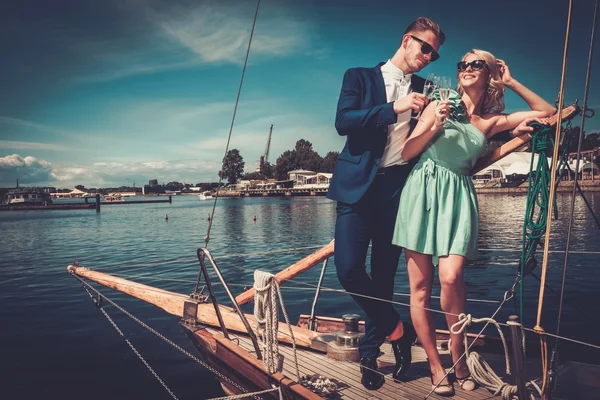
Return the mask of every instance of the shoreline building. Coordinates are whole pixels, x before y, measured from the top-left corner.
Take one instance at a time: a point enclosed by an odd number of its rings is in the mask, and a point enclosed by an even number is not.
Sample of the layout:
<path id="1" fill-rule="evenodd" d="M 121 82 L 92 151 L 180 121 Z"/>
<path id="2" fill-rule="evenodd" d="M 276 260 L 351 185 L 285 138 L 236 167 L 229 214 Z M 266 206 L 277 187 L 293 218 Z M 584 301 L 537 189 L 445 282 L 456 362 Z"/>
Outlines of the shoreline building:
<path id="1" fill-rule="evenodd" d="M 473 175 L 472 180 L 475 187 L 510 186 L 520 185 L 530 173 L 532 155 L 534 169 L 537 164 L 539 155 L 528 152 L 514 152 L 501 159 Z M 600 174 L 600 169 L 595 162 L 598 149 L 582 152 L 579 164 L 578 177 L 582 180 L 596 180 Z M 568 166 L 563 167 L 563 179 L 568 181 L 574 179 L 574 173 L 577 162 L 576 153 L 569 153 Z M 547 158 L 548 166 L 551 167 L 551 159 Z"/>

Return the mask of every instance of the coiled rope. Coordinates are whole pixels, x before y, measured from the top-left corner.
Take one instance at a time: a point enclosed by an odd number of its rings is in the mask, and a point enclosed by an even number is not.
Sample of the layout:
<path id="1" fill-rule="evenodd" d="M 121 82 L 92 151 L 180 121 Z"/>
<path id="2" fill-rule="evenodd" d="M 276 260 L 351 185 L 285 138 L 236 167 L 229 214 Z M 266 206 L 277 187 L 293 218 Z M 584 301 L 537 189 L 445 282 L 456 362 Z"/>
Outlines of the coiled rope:
<path id="1" fill-rule="evenodd" d="M 509 356 L 506 340 L 499 323 L 492 318 L 474 318 L 469 314 L 462 313 L 456 323 L 451 326 L 450 331 L 456 335 L 462 334 L 464 339 L 464 343 L 467 366 L 474 380 L 487 389 L 496 395 L 501 395 L 503 400 L 511 400 L 517 397 L 518 393 L 518 389 L 516 385 L 512 385 L 503 381 L 494 371 L 488 363 L 476 352 L 469 352 L 469 347 L 467 341 L 467 327 L 473 323 L 484 323 L 493 324 L 497 329 L 504 348 L 505 362 L 505 371 L 507 375 L 511 374 Z M 525 352 L 525 339 L 524 330 L 522 324 L 516 322 L 508 321 L 507 324 L 517 326 L 522 330 L 522 344 L 523 352 Z M 540 388 L 533 381 L 529 381 L 526 386 L 535 388 L 541 394 Z M 530 399 L 535 399 L 531 392 L 529 395 Z"/>
<path id="2" fill-rule="evenodd" d="M 297 358 L 295 339 L 283 301 L 278 282 L 274 275 L 257 269 L 254 273 L 254 287 L 255 291 L 254 304 L 254 314 L 256 322 L 256 331 L 264 352 L 263 362 L 266 369 L 270 374 L 280 371 L 283 365 L 283 359 L 279 352 L 277 335 L 279 323 L 277 301 L 279 299 L 284 317 L 287 324 L 292 341 L 294 359 L 297 381 L 300 381 L 300 376 Z"/>
<path id="3" fill-rule="evenodd" d="M 295 368 L 297 380 L 301 385 L 322 396 L 329 397 L 337 392 L 337 384 L 329 379 L 317 374 L 306 376 L 300 376 L 294 335 L 290 325 L 278 282 L 274 275 L 257 269 L 254 273 L 254 287 L 255 291 L 254 302 L 254 315 L 257 323 L 256 331 L 263 348 L 263 362 L 266 370 L 271 374 L 281 370 L 283 365 L 283 359 L 279 352 L 277 336 L 279 324 L 278 318 L 277 299 L 279 299 L 284 317 L 287 324 L 292 341 Z"/>

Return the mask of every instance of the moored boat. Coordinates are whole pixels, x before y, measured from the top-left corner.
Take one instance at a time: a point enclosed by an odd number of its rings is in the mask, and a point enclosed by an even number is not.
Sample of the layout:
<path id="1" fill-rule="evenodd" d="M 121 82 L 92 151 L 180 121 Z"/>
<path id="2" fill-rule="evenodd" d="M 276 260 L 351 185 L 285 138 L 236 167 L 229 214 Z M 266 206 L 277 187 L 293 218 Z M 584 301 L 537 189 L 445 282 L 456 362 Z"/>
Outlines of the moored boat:
<path id="1" fill-rule="evenodd" d="M 7 192 L 4 197 L 4 203 L 10 206 L 41 205 L 45 205 L 52 204 L 52 200 L 49 192 L 40 189 L 34 188 L 18 188 L 16 189 L 12 189 Z"/>
<path id="2" fill-rule="evenodd" d="M 227 394 L 269 398 L 318 399 L 323 398 L 344 398 L 353 399 L 376 398 L 389 399 L 440 398 L 432 393 L 432 385 L 424 352 L 419 346 L 413 346 L 413 366 L 403 383 L 396 382 L 390 377 L 394 362 L 390 344 L 384 344 L 379 362 L 380 372 L 389 377 L 378 391 L 368 391 L 361 384 L 357 345 L 361 335 L 361 325 L 356 315 L 316 317 L 315 308 L 327 261 L 333 254 L 333 242 L 269 278 L 269 287 L 255 283 L 255 288 L 247 290 L 234 298 L 213 257 L 205 248 L 198 250 L 200 270 L 196 287 L 191 295 L 171 292 L 84 268 L 73 264 L 67 268 L 89 290 L 96 290 L 82 279 L 90 280 L 145 301 L 181 318 L 181 324 L 203 359 L 187 354 L 216 374 Z M 542 363 L 535 353 L 536 345 L 527 347 L 528 359 L 524 358 L 522 343 L 524 327 L 514 321 L 498 321 L 499 338 L 482 335 L 483 330 L 476 334 L 467 335 L 471 353 L 484 372 L 477 380 L 490 391 L 482 389 L 471 392 L 456 391 L 456 399 L 482 399 L 490 397 L 490 392 L 497 394 L 504 393 L 524 399 L 537 393 L 537 388 L 550 389 L 545 382 L 548 372 L 548 363 Z M 277 286 L 322 262 L 324 263 L 310 314 L 302 315 L 296 325 L 279 322 L 274 316 L 279 313 L 276 307 L 270 309 L 272 319 L 265 318 L 265 301 L 259 297 L 267 291 L 273 301 L 278 295 Z M 600 368 L 589 365 L 565 363 L 554 369 L 554 379 L 559 378 L 559 384 L 554 390 L 555 398 L 593 398 L 598 389 L 593 389 L 600 379 L 581 378 L 581 374 L 592 377 L 600 377 Z M 205 260 L 209 262 L 231 300 L 233 308 L 218 303 L 214 295 Z M 528 137 L 519 137 L 486 156 L 481 165 L 492 162 L 506 155 L 508 150 L 527 141 Z M 514 372 L 510 373 L 507 345 L 500 324 L 511 331 L 514 362 Z M 254 316 L 242 313 L 240 306 L 253 300 L 257 305 Z M 562 118 L 575 116 L 580 110 L 576 107 L 568 107 L 560 114 Z M 449 337 L 449 332 L 438 331 L 438 345 L 443 348 Z M 508 290 L 500 308 L 514 295 L 514 287 Z M 202 276 L 209 294 L 198 291 Z M 96 304 L 100 305 L 105 296 L 98 291 Z M 472 319 L 466 316 L 461 321 L 466 328 Z M 547 354 L 540 350 L 541 360 L 546 359 Z M 494 371 L 507 371 L 499 377 Z"/>
<path id="3" fill-rule="evenodd" d="M 125 200 L 122 195 L 114 194 L 112 195 L 104 196 L 103 199 L 103 203 L 120 203 L 125 202 Z"/>
<path id="4" fill-rule="evenodd" d="M 199 200 L 209 200 L 213 198 L 213 197 L 210 191 L 205 191 L 199 194 L 198 195 Z"/>

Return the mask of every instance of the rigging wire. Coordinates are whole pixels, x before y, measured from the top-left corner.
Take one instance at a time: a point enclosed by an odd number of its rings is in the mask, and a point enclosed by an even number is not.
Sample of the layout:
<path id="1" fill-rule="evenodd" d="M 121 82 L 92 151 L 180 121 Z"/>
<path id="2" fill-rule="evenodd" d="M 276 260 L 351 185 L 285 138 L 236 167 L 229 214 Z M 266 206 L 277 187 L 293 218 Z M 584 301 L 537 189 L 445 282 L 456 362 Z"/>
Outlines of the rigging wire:
<path id="1" fill-rule="evenodd" d="M 227 142 L 225 149 L 225 152 L 221 166 L 221 172 L 219 175 L 219 179 L 216 194 L 214 200 L 209 223 L 205 240 L 205 247 L 207 249 L 210 238 L 210 234 L 212 226 L 214 220 L 214 216 L 220 188 L 221 188 L 222 180 L 223 166 L 228 152 L 238 107 L 242 89 L 245 74 L 253 37 L 260 5 L 260 0 L 257 0 L 256 8 L 247 48 L 239 85 L 235 104 L 231 122 Z"/>
<path id="2" fill-rule="evenodd" d="M 559 336 L 562 317 L 568 260 L 571 239 L 575 202 L 576 191 L 578 182 L 578 175 L 584 131 L 587 107 L 590 80 L 595 41 L 596 26 L 599 6 L 599 0 L 596 0 L 595 4 L 588 60 L 584 96 L 582 110 L 581 124 L 578 141 L 577 155 L 573 185 L 570 208 L 569 220 L 563 269 L 561 283 L 560 297 L 556 333 Z M 556 356 L 558 349 L 559 340 L 555 340 L 550 363 L 551 370 L 553 369 L 553 365 L 556 360 Z M 592 168 L 592 174 L 594 173 Z"/>
<path id="3" fill-rule="evenodd" d="M 454 314 L 434 309 L 417 307 L 406 303 L 390 300 L 386 300 L 379 298 L 371 297 L 343 290 L 326 287 L 322 287 L 320 290 L 368 298 L 396 305 L 399 305 L 407 307 L 414 307 L 436 313 L 441 314 L 459 316 L 458 314 Z M 544 335 L 597 349 L 600 349 L 600 346 L 584 342 L 574 339 L 568 337 L 560 336 L 546 332 L 544 332 Z M 313 288 L 317 285 L 296 281 L 292 279 L 287 281 L 308 287 Z M 160 293 L 164 293 L 165 289 L 161 289 L 148 286 L 144 290 Z M 137 287 L 140 285 L 133 282 L 129 283 L 125 282 L 120 282 L 120 285 L 124 287 Z M 498 322 L 499 325 L 508 327 L 507 323 Z M 524 327 L 524 329 L 531 332 L 535 332 L 533 329 Z M 189 284 L 192 281 L 178 280 L 176 281 L 182 281 Z M 235 286 L 245 286 L 247 285 L 235 284 L 231 284 Z M 164 280 L 174 280 L 172 279 L 161 279 Z M 101 296 L 107 298 L 104 294 Z M 93 289 L 99 293 L 97 289 Z"/>
<path id="4" fill-rule="evenodd" d="M 569 0 L 563 59 L 560 88 L 559 92 L 558 117 L 556 128 L 552 164 L 549 199 L 547 214 L 547 219 L 549 223 L 547 228 L 544 243 L 544 250 L 542 266 L 538 304 L 537 321 L 533 331 L 541 335 L 540 339 L 542 366 L 542 386 L 541 390 L 542 396 L 542 400 L 548 398 L 548 357 L 546 336 L 543 336 L 544 330 L 541 326 L 541 318 L 543 305 L 545 285 L 548 263 L 548 253 L 550 241 L 552 210 L 552 205 L 554 204 L 558 156 L 559 150 L 560 135 L 562 127 L 562 112 L 564 100 L 564 91 L 566 79 L 567 58 L 568 54 L 570 33 L 572 9 L 573 0 Z"/>
<path id="5" fill-rule="evenodd" d="M 552 204 L 554 203 L 556 179 L 556 166 L 558 158 L 558 151 L 562 126 L 562 112 L 564 100 L 564 89 L 566 81 L 566 75 L 567 59 L 569 43 L 572 9 L 572 0 L 569 0 L 566 31 L 563 58 L 563 62 L 558 104 L 558 118 L 556 126 L 550 185 L 549 202 L 549 206 L 547 212 L 547 219 L 550 223 L 552 219 Z M 541 325 L 541 318 L 544 296 L 544 292 L 548 261 L 548 254 L 550 241 L 551 223 L 547 227 L 544 243 L 544 252 L 542 266 L 541 280 L 538 304 L 537 322 L 535 327 L 539 332 L 543 332 Z"/>

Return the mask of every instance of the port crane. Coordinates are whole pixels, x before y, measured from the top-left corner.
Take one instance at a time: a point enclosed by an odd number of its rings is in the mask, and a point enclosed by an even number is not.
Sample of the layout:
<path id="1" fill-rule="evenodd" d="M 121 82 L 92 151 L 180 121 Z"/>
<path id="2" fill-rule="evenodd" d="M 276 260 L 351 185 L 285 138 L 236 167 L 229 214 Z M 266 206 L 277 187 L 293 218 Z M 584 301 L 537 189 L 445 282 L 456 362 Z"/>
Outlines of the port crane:
<path id="1" fill-rule="evenodd" d="M 264 167 L 268 162 L 271 141 L 273 126 L 271 123 L 268 138 L 264 153 L 260 156 L 259 165 L 259 171 L 260 173 L 264 173 Z"/>

